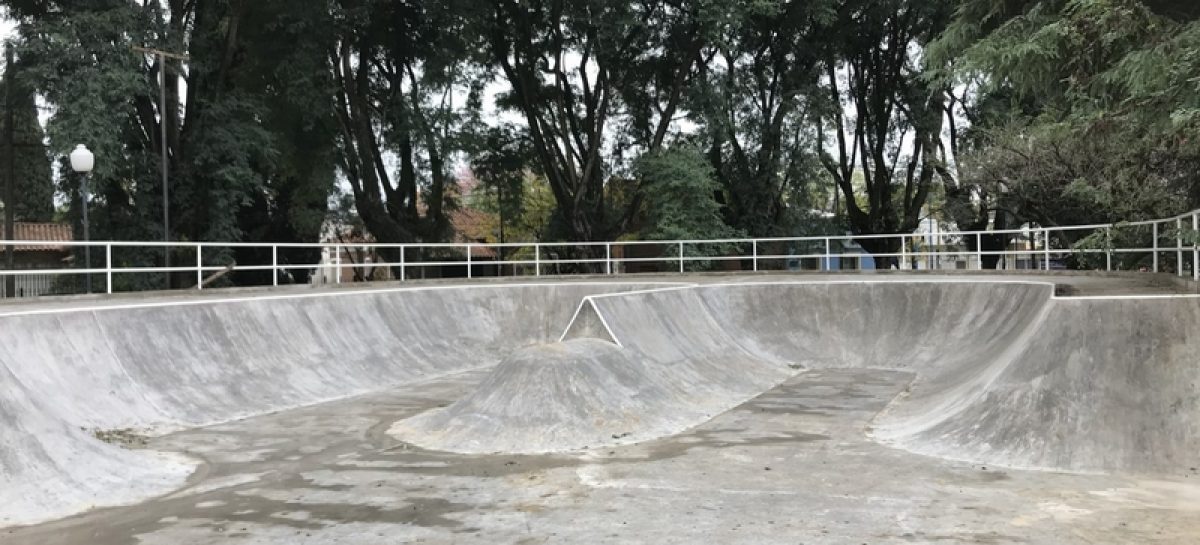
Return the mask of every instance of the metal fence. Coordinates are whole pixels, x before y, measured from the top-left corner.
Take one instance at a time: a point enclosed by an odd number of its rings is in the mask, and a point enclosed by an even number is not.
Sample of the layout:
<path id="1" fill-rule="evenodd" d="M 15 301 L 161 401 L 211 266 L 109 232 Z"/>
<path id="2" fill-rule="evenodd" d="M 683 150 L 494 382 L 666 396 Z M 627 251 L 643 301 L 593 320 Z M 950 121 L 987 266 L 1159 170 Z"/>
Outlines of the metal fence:
<path id="1" fill-rule="evenodd" d="M 523 243 L 453 243 L 431 244 L 164 242 L 133 241 L 54 242 L 79 254 L 89 248 L 93 267 L 0 270 L 0 294 L 9 276 L 26 286 L 39 285 L 16 294 L 76 293 L 84 291 L 80 278 L 87 278 L 96 293 L 124 292 L 118 279 L 132 275 L 169 275 L 164 286 L 205 289 L 215 276 L 264 271 L 272 278 L 263 285 L 279 285 L 300 270 L 314 282 L 345 283 L 383 278 L 402 281 L 425 277 L 540 276 L 571 274 L 621 274 L 635 272 L 685 272 L 701 270 L 799 270 L 832 271 L 863 268 L 984 270 L 989 269 L 1015 269 L 1144 270 L 1148 272 L 1170 272 L 1200 282 L 1200 213 L 1200 209 L 1171 218 L 1138 222 L 983 231 L 707 240 Z M 257 249 L 262 263 L 231 263 L 215 258 L 238 250 Z M 311 262 L 280 261 L 280 253 L 303 249 L 317 257 Z M 0 241 L 0 249 L 46 245 L 45 241 Z M 170 252 L 170 258 L 148 264 L 143 256 Z M 113 258 L 122 251 L 137 252 L 143 259 Z"/>
<path id="2" fill-rule="evenodd" d="M 26 298 L 37 297 L 53 293 L 56 284 L 59 280 L 58 275 L 50 274 L 44 274 L 39 271 L 28 271 L 30 274 L 21 275 L 16 277 L 13 282 L 13 290 L 11 296 L 14 298 Z M 0 280 L 0 298 L 10 297 L 8 293 L 4 288 L 4 283 Z"/>

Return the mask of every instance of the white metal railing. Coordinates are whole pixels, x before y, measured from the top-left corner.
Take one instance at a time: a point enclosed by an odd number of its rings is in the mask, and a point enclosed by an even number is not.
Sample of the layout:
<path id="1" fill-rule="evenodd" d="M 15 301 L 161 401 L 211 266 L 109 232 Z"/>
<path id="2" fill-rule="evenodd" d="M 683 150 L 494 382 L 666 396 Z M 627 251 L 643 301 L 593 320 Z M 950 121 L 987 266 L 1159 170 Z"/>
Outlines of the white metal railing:
<path id="1" fill-rule="evenodd" d="M 175 283 L 185 283 L 190 289 L 204 289 L 206 274 L 243 271 L 270 271 L 275 286 L 290 271 L 307 270 L 335 284 L 348 283 L 360 271 L 381 270 L 391 273 L 391 279 L 404 281 L 432 268 L 464 268 L 456 276 L 474 278 L 481 267 L 492 267 L 497 277 L 509 268 L 507 276 L 591 273 L 618 275 L 637 264 L 665 264 L 664 271 L 687 273 L 689 263 L 741 262 L 755 271 L 783 268 L 834 271 L 848 268 L 862 269 L 864 260 L 874 260 L 878 269 L 881 260 L 901 270 L 945 268 L 949 263 L 962 270 L 984 270 L 985 257 L 998 260 L 997 268 L 1050 270 L 1069 256 L 1096 261 L 1082 268 L 1109 270 L 1119 269 L 1119 259 L 1132 255 L 1150 256 L 1146 271 L 1161 272 L 1174 253 L 1174 272 L 1182 278 L 1188 270 L 1192 279 L 1200 282 L 1200 209 L 1171 218 L 1127 223 L 1028 228 L 986 231 L 705 240 L 512 243 L 433 243 L 425 244 L 182 242 L 172 243 L 141 241 L 52 242 L 55 246 L 100 249 L 92 252 L 93 268 L 23 269 L 0 269 L 0 298 L 8 277 L 96 277 L 97 292 L 113 293 L 114 279 L 126 275 L 175 273 Z M 172 267 L 115 264 L 114 250 L 137 249 L 172 252 Z M 205 257 L 245 248 L 269 251 L 270 263 L 240 264 L 206 264 Z M 1149 228 L 1150 247 L 1119 247 L 1113 233 Z M 324 257 L 314 263 L 280 263 L 280 250 L 309 249 Z M 892 240 L 896 251 L 870 254 L 860 249 L 859 242 Z M 46 241 L 0 241 L 0 253 L 19 246 L 46 246 Z M 354 262 L 353 252 L 378 257 L 392 254 L 394 261 Z M 1004 235 L 1003 249 L 983 250 L 986 238 Z M 660 246 L 659 254 L 627 256 L 631 249 Z M 1077 243 L 1090 231 L 1099 246 L 1084 246 Z M 496 258 L 476 258 L 475 253 L 482 250 Z M 194 260 L 179 261 L 183 253 L 194 254 Z M 1172 244 L 1163 245 L 1164 235 Z M 850 260 L 858 265 L 845 267 Z M 781 261 L 784 267 L 770 266 Z"/>

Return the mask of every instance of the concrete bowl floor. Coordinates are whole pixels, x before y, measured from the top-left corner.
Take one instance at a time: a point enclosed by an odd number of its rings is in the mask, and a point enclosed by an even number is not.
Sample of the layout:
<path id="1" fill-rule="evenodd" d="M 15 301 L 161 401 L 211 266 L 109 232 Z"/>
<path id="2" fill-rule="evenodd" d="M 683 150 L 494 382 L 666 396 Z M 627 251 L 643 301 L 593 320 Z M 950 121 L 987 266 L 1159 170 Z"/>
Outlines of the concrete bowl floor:
<path id="1" fill-rule="evenodd" d="M 804 372 L 768 392 L 681 435 L 634 445 L 534 456 L 449 454 L 422 450 L 391 439 L 385 431 L 396 420 L 455 401 L 482 379 L 482 371 L 462 373 L 392 390 L 149 439 L 147 448 L 183 452 L 204 462 L 184 489 L 136 506 L 103 509 L 43 525 L 0 530 L 0 544 L 13 545 L 284 543 L 786 543 L 790 544 L 901 543 L 1200 543 L 1200 474 L 1194 469 L 1174 475 L 1139 477 L 1007 470 L 922 456 L 876 444 L 867 437 L 870 420 L 910 384 L 911 373 L 868 369 L 826 369 Z"/>

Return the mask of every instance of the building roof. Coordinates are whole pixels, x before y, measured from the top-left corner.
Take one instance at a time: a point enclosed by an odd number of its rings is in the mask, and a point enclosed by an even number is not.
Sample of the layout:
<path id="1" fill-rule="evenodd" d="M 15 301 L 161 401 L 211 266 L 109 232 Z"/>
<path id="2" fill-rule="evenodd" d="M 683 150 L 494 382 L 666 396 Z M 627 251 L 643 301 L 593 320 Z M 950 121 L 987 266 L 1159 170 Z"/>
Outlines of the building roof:
<path id="1" fill-rule="evenodd" d="M 26 252 L 67 252 L 67 247 L 60 244 L 51 244 L 55 242 L 69 242 L 74 240 L 71 225 L 59 223 L 43 223 L 15 222 L 14 227 L 14 240 L 23 241 L 35 241 L 51 243 L 42 245 L 15 245 L 13 250 L 17 253 Z M 0 240 L 5 239 L 2 226 L 0 226 Z M 5 247 L 0 244 L 0 253 L 5 252 Z"/>

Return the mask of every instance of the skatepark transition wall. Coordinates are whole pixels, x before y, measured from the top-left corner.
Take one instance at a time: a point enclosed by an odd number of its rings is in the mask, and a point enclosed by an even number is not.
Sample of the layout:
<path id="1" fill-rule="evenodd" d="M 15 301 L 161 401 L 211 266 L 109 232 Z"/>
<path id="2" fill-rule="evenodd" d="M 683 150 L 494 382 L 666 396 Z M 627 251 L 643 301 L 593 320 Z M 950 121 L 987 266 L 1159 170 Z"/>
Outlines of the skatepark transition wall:
<path id="1" fill-rule="evenodd" d="M 880 442 L 921 454 L 1009 467 L 1091 472 L 1158 473 L 1200 466 L 1200 335 L 1200 299 L 1185 296 L 1058 298 L 1046 282 L 930 281 L 767 282 L 730 284 L 564 283 L 414 288 L 119 305 L 0 314 L 0 526 L 48 520 L 93 507 L 137 502 L 183 485 L 196 463 L 171 453 L 126 449 L 97 439 L 96 432 L 125 429 L 166 431 L 221 422 L 409 384 L 420 380 L 477 368 L 491 369 L 478 386 L 454 404 L 394 423 L 391 434 L 418 447 L 458 452 L 551 452 L 650 440 L 694 427 L 808 369 L 851 367 L 911 372 L 912 385 L 864 430 Z"/>

